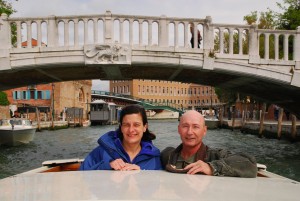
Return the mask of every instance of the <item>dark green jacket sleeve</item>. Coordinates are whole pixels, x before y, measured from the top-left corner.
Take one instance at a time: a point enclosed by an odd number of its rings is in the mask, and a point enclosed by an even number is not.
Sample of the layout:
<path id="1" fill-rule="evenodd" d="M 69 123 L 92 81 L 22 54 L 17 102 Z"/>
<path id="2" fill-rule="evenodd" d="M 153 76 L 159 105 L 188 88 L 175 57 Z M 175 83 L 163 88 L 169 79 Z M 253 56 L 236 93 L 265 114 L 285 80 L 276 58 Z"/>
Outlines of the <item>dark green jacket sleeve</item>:
<path id="1" fill-rule="evenodd" d="M 208 149 L 207 154 L 206 162 L 212 167 L 213 171 L 213 175 L 218 176 L 227 176 L 240 177 L 251 178 L 256 177 L 257 173 L 257 166 L 256 161 L 254 157 L 243 153 L 232 153 L 226 150 L 218 149 Z"/>

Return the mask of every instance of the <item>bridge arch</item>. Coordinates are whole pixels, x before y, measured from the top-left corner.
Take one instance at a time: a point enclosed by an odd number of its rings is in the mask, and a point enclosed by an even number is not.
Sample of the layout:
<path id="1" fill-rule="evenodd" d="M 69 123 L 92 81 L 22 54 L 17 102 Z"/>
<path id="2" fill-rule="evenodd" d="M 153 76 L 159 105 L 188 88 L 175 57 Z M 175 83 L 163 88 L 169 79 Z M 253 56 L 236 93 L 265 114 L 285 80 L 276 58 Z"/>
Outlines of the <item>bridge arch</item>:
<path id="1" fill-rule="evenodd" d="M 176 18 L 164 16 L 137 16 L 113 14 L 109 11 L 100 15 L 62 16 L 53 16 L 30 18 L 9 18 L 3 13 L 0 18 L 0 90 L 33 84 L 83 79 L 95 79 L 99 78 L 105 80 L 132 79 L 156 79 L 210 85 L 240 91 L 277 104 L 288 109 L 300 115 L 300 109 L 297 104 L 300 99 L 300 27 L 296 30 L 262 30 L 254 26 L 213 23 L 210 16 L 203 19 L 185 18 Z M 190 48 L 189 27 L 191 22 L 197 25 L 202 25 L 203 39 L 201 48 Z M 37 22 L 37 46 L 32 46 L 32 22 Z M 22 23 L 26 24 L 27 31 L 26 40 L 28 44 L 26 48 L 22 48 Z M 17 31 L 17 40 L 16 45 L 11 43 L 11 24 L 15 24 Z M 270 47 L 269 39 L 270 35 L 274 35 L 274 44 L 275 54 L 274 59 L 269 57 Z M 119 20 L 119 41 L 115 44 L 114 37 L 114 20 Z M 259 53 L 260 35 L 265 35 L 264 50 L 265 57 L 261 57 Z M 59 44 L 59 22 L 63 22 L 63 44 Z M 138 39 L 134 45 L 133 24 L 136 20 L 138 24 L 137 31 Z M 219 48 L 215 49 L 215 30 L 219 30 Z M 154 41 L 153 23 L 157 23 L 157 45 Z M 46 23 L 47 38 L 44 39 L 41 23 Z M 74 35 L 70 34 L 69 22 L 74 22 Z M 173 36 L 169 33 L 170 23 L 174 23 L 174 31 Z M 142 22 L 148 22 L 148 31 L 143 31 Z M 124 20 L 128 20 L 129 29 L 124 32 Z M 99 42 L 99 31 L 103 29 L 103 42 Z M 223 30 L 228 30 L 228 40 L 226 44 Z M 127 33 L 130 43 L 125 43 L 124 37 Z M 88 40 L 88 35 L 92 30 L 93 40 Z M 243 40 L 247 41 L 247 52 L 243 46 Z M 89 20 L 93 20 L 93 26 L 88 26 Z M 82 22 L 83 29 L 78 27 L 78 22 Z M 99 27 L 99 21 L 103 21 L 103 28 Z M 174 44 L 168 43 L 174 36 Z M 148 43 L 144 43 L 143 38 L 148 38 Z M 79 43 L 79 37 L 83 37 L 83 42 Z M 69 43 L 74 36 L 74 44 Z M 278 54 L 283 51 L 283 58 Z M 238 51 L 234 50 L 238 43 Z M 180 40 L 184 41 L 181 47 Z M 293 56 L 289 56 L 293 50 Z M 289 36 L 291 41 L 289 46 Z M 283 50 L 279 51 L 282 46 Z"/>

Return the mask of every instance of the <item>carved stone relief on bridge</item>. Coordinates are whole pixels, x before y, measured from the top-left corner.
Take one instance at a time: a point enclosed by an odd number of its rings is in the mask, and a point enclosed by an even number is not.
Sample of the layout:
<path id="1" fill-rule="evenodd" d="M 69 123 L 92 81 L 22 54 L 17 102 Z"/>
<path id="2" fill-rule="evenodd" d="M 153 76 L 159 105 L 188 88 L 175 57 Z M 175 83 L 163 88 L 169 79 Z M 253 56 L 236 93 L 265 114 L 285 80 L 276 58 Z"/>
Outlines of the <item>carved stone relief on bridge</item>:
<path id="1" fill-rule="evenodd" d="M 86 64 L 130 64 L 131 62 L 131 52 L 129 46 L 121 45 L 117 43 L 113 44 L 99 44 L 90 46 L 86 46 L 84 47 L 85 61 Z"/>

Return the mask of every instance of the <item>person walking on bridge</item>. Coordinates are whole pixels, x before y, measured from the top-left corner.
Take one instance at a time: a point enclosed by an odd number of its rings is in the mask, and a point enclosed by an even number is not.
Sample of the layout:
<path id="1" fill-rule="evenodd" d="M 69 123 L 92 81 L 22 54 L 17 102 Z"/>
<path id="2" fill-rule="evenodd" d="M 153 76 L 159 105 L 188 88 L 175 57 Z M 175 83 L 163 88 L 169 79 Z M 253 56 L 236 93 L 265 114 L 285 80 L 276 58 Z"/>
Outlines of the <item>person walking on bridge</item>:
<path id="1" fill-rule="evenodd" d="M 190 26 L 191 40 L 190 38 L 191 47 L 194 48 L 194 28 L 195 30 L 194 22 L 193 24 L 191 21 Z M 202 42 L 202 37 L 199 30 L 197 28 L 197 47 L 200 48 L 201 40 Z"/>
<path id="2" fill-rule="evenodd" d="M 231 152 L 223 149 L 214 149 L 207 146 L 202 142 L 203 137 L 206 135 L 207 129 L 204 118 L 200 113 L 194 110 L 191 110 L 184 113 L 181 117 L 178 127 L 178 131 L 181 138 L 182 142 L 176 149 L 172 147 L 168 147 L 162 151 L 161 156 L 163 167 L 168 171 L 176 173 L 181 173 L 194 174 L 198 173 L 207 175 L 222 176 L 247 177 L 256 177 L 257 173 L 257 168 L 256 159 L 253 157 L 243 153 L 237 154 Z"/>

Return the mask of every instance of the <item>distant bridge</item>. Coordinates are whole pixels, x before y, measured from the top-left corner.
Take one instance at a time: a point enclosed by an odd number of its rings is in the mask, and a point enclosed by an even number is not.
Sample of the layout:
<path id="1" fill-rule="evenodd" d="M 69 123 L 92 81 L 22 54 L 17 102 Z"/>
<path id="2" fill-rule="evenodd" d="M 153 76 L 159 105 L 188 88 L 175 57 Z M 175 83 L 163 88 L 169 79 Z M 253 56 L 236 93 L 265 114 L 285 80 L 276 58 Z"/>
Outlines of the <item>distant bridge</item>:
<path id="1" fill-rule="evenodd" d="M 296 30 L 261 30 L 255 26 L 213 23 L 210 16 L 204 19 L 186 18 L 178 18 L 163 16 L 145 16 L 113 14 L 109 11 L 100 15 L 29 17 L 9 18 L 3 13 L 0 18 L 0 90 L 35 84 L 85 79 L 100 79 L 104 80 L 151 79 L 175 81 L 208 85 L 228 89 L 235 90 L 267 102 L 275 103 L 300 117 L 300 109 L 299 105 L 300 95 L 300 27 Z M 192 23 L 201 30 L 203 38 L 201 48 L 190 48 L 190 42 L 189 23 Z M 12 32 L 16 27 L 16 43 L 12 44 L 11 40 Z M 259 52 L 261 46 L 264 50 L 264 56 L 260 57 Z M 23 41 L 27 41 L 26 47 L 22 47 Z M 269 42 L 274 40 L 274 49 Z M 32 38 L 36 39 L 36 46 L 32 42 Z M 193 40 L 196 45 L 197 36 Z M 266 40 L 261 42 L 261 36 Z M 283 46 L 282 55 L 280 50 Z M 194 35 L 197 33 L 195 28 Z"/>
<path id="2" fill-rule="evenodd" d="M 111 92 L 103 91 L 92 90 L 91 97 L 92 95 L 92 101 L 102 99 L 113 102 L 120 102 L 120 101 L 124 104 L 139 104 L 143 106 L 146 110 L 168 110 L 176 112 L 179 112 L 180 114 L 184 112 L 184 109 L 180 107 L 181 106 L 173 103 L 158 103 L 150 102 L 140 98 L 135 97 L 128 95 L 120 94 Z"/>

